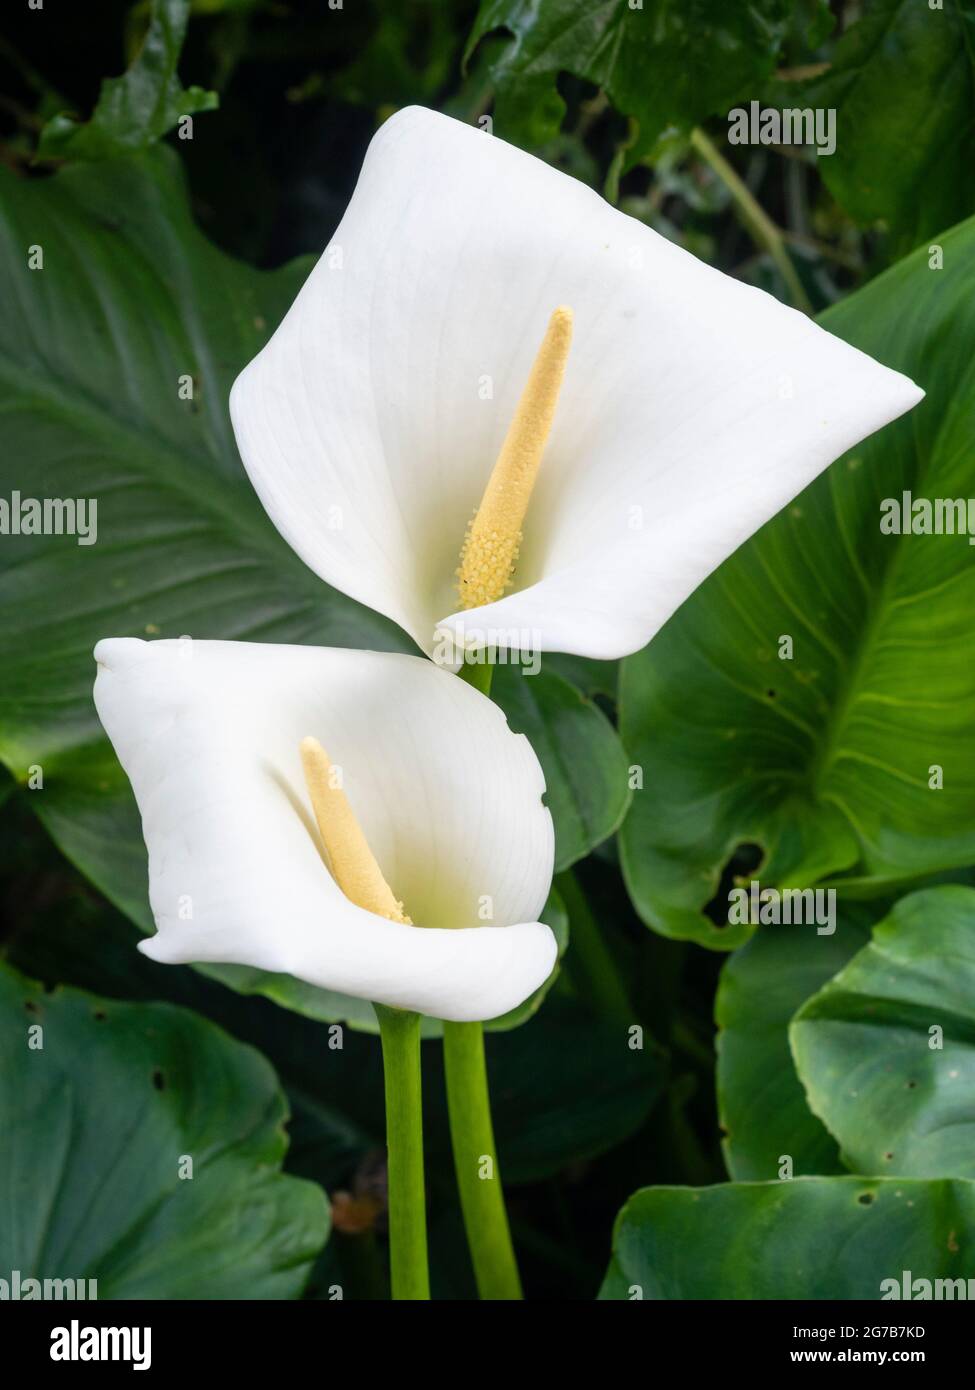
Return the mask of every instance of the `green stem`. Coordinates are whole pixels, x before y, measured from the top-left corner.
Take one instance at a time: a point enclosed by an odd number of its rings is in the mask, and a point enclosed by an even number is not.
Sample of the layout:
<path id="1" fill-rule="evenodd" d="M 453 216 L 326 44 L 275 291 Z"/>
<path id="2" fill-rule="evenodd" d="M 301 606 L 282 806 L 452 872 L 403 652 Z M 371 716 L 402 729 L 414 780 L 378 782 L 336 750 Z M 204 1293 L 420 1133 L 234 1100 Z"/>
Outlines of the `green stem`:
<path id="1" fill-rule="evenodd" d="M 458 1187 L 479 1297 L 488 1300 L 519 1300 L 523 1295 L 508 1222 L 497 1159 L 490 1106 L 482 1023 L 444 1022 L 444 1055 L 450 1128 Z M 488 697 L 494 672 L 492 662 L 467 660 L 457 674 Z"/>
<path id="2" fill-rule="evenodd" d="M 745 225 L 755 242 L 767 250 L 787 285 L 795 307 L 808 314 L 812 314 L 812 307 L 795 267 L 787 251 L 782 231 L 764 210 L 732 166 L 722 155 L 702 130 L 694 129 L 690 138 L 691 145 L 727 188 Z"/>
<path id="3" fill-rule="evenodd" d="M 428 1268 L 423 1157 L 420 1049 L 420 1014 L 374 1004 L 379 1022 L 383 1054 L 386 1114 L 390 1259 L 392 1297 L 396 1300 L 426 1300 L 430 1297 Z"/>
<path id="4" fill-rule="evenodd" d="M 564 902 L 569 919 L 570 933 L 565 965 L 570 977 L 601 1017 L 627 1027 L 635 1023 L 634 1012 L 623 977 L 575 875 L 569 869 L 555 876 L 554 886 Z"/>
<path id="5" fill-rule="evenodd" d="M 497 1300 L 518 1300 L 523 1296 L 509 1229 L 495 1147 L 489 1099 L 482 1023 L 444 1022 L 444 1055 L 451 1136 L 459 1194 L 480 1299 Z"/>

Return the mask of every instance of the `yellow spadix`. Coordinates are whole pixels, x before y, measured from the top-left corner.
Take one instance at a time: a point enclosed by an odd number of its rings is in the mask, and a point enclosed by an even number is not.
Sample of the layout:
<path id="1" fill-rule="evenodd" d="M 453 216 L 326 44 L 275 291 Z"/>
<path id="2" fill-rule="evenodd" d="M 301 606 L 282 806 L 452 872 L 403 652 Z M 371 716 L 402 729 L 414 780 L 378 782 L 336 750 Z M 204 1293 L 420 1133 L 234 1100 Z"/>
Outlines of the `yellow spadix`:
<path id="1" fill-rule="evenodd" d="M 546 333 L 532 366 L 529 377 L 477 511 L 467 531 L 457 572 L 461 608 L 468 609 L 498 601 L 509 585 L 519 553 L 524 519 L 554 418 L 572 339 L 573 312 L 563 305 L 552 313 Z"/>
<path id="2" fill-rule="evenodd" d="M 410 919 L 386 882 L 364 834 L 341 786 L 341 780 L 322 745 L 313 737 L 305 737 L 299 745 L 304 773 L 316 819 L 333 876 L 347 898 L 361 908 L 399 923 L 410 924 Z"/>

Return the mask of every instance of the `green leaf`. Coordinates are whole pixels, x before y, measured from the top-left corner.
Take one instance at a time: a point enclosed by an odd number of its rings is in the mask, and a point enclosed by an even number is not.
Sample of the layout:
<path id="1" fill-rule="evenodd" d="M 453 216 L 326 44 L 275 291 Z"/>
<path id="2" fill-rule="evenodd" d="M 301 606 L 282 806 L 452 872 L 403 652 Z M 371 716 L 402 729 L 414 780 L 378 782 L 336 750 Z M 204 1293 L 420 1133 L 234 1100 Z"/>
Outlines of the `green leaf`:
<path id="1" fill-rule="evenodd" d="M 99 161 L 146 149 L 173 128 L 184 116 L 218 107 L 218 93 L 196 87 L 182 88 L 176 71 L 189 17 L 190 0 L 152 0 L 151 18 L 144 42 L 126 74 L 103 81 L 96 107 L 88 123 L 79 123 L 63 112 L 47 122 L 41 134 L 38 156 Z"/>
<path id="2" fill-rule="evenodd" d="M 560 676 L 545 670 L 529 676 L 510 664 L 496 667 L 492 685 L 492 696 L 506 713 L 510 728 L 527 736 L 541 763 L 546 777 L 546 798 L 556 826 L 556 872 L 564 870 L 618 830 L 629 804 L 628 763 L 617 733 L 600 709 Z"/>
<path id="3" fill-rule="evenodd" d="M 645 1188 L 632 1196 L 618 1216 L 614 1232 L 612 1260 L 600 1295 L 602 1299 L 876 1300 L 893 1294 L 889 1279 L 901 1287 L 903 1270 L 925 1280 L 969 1278 L 975 1261 L 975 1184 L 963 1181 L 913 1181 L 828 1177 L 768 1183 L 733 1184 L 701 1189 L 674 1187 Z"/>
<path id="4" fill-rule="evenodd" d="M 646 650 L 622 663 L 620 735 L 645 777 L 621 832 L 621 856 L 629 890 L 641 918 L 657 931 L 721 949 L 739 945 L 752 929 L 747 925 L 722 928 L 703 915 L 737 846 L 756 845 L 765 857 L 753 875 L 764 883 L 807 887 L 828 876 L 851 875 L 861 890 L 877 893 L 905 880 L 969 862 L 975 822 L 975 667 L 970 651 L 971 612 L 975 606 L 975 568 L 965 535 L 882 534 L 881 503 L 909 491 L 918 499 L 975 497 L 975 370 L 956 344 L 975 335 L 975 220 L 944 234 L 945 269 L 930 270 L 926 254 L 916 253 L 823 316 L 822 325 L 918 381 L 929 393 L 920 406 L 839 461 L 738 551 L 687 601 Z M 779 659 L 784 636 L 793 642 L 792 659 Z M 724 920 L 726 899 L 713 904 Z M 931 787 L 942 768 L 943 789 Z"/>
<path id="5" fill-rule="evenodd" d="M 975 0 L 948 0 L 942 8 L 899 0 L 872 0 L 862 16 L 838 41 L 826 75 L 802 85 L 790 83 L 777 102 L 793 108 L 833 108 L 836 112 L 837 150 L 817 160 L 818 171 L 839 203 L 860 223 L 885 222 L 892 233 L 895 246 L 906 252 L 975 210 L 975 159 L 971 156 L 975 129 Z"/>
<path id="6" fill-rule="evenodd" d="M 600 695 L 612 705 L 616 702 L 619 671 L 619 661 L 602 660 L 561 653 L 548 653 L 544 660 L 544 670 L 553 671 L 575 686 L 590 699 Z"/>
<path id="7" fill-rule="evenodd" d="M 737 1181 L 767 1181 L 779 1177 L 781 1157 L 790 1156 L 794 1175 L 844 1173 L 835 1142 L 810 1110 L 789 1049 L 788 1026 L 797 1009 L 858 951 L 868 938 L 868 915 L 861 909 L 847 909 L 838 919 L 835 934 L 819 936 L 814 926 L 764 926 L 723 964 L 714 1017 L 720 1031 L 717 1040 L 717 1089 L 725 1159 L 730 1176 Z"/>
<path id="8" fill-rule="evenodd" d="M 836 24 L 836 19 L 829 6 L 829 0 L 796 0 L 790 22 L 790 38 L 802 49 L 816 50 L 828 39 Z"/>
<path id="9" fill-rule="evenodd" d="M 723 0 L 646 0 L 636 9 L 624 0 L 483 0 L 466 50 L 468 59 L 480 40 L 497 28 L 510 32 L 511 40 L 490 68 L 496 88 L 495 129 L 500 136 L 533 148 L 557 136 L 566 108 L 556 86 L 559 73 L 568 72 L 602 87 L 620 112 L 636 119 L 639 136 L 627 154 L 630 164 L 648 152 L 668 129 L 687 131 L 710 115 L 725 112 L 737 98 L 771 73 L 791 12 L 790 0 L 743 0 L 731 6 Z"/>
<path id="10" fill-rule="evenodd" d="M 97 1279 L 99 1299 L 277 1299 L 298 1297 L 328 1230 L 328 1208 L 321 1188 L 279 1172 L 287 1148 L 285 1100 L 267 1060 L 196 1015 L 168 1005 L 125 1004 L 67 989 L 48 993 L 4 965 L 0 970 L 0 1111 L 5 1116 L 0 1141 L 0 1268 L 36 1278 Z"/>
<path id="11" fill-rule="evenodd" d="M 861 1173 L 975 1178 L 975 889 L 954 884 L 928 889 L 902 899 L 874 930 L 872 941 L 799 1010 L 789 1032 L 797 1067 L 812 1108 L 838 1140 L 847 1165 Z"/>

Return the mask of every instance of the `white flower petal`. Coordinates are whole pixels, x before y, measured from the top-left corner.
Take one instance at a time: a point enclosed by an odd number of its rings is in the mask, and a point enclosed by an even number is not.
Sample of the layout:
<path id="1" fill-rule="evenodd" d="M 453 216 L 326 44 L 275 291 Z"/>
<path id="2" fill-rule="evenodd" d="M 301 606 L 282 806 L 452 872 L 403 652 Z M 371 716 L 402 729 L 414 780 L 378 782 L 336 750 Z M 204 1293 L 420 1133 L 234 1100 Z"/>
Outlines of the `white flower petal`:
<path id="1" fill-rule="evenodd" d="M 490 1019 L 516 1006 L 548 977 L 557 955 L 552 932 L 536 920 L 547 896 L 553 868 L 554 836 L 540 765 L 525 737 L 511 733 L 500 710 L 468 685 L 421 658 L 369 652 L 209 641 L 109 639 L 97 645 L 96 708 L 136 794 L 149 853 L 150 898 L 158 934 L 142 946 L 156 960 L 232 962 L 290 974 L 320 987 L 452 1020 Z M 344 788 L 385 877 L 416 925 L 399 925 L 364 911 L 345 898 L 325 865 L 301 769 L 298 742 L 308 733 L 319 739 L 342 772 Z M 478 911 L 486 901 L 494 911 L 488 926 Z"/>
<path id="2" fill-rule="evenodd" d="M 236 381 L 230 405 L 244 464 L 273 521 L 295 550 L 322 578 L 401 624 L 429 652 L 436 625 L 521 631 L 538 647 L 608 658 L 638 649 L 726 556 L 845 450 L 919 401 L 919 389 L 767 295 L 721 274 L 610 206 L 588 188 L 497 138 L 436 113 L 409 107 L 386 122 L 371 144 L 354 197 L 330 245 L 271 341 Z M 466 525 L 479 502 L 551 311 L 564 302 L 576 312 L 573 345 L 553 430 L 529 511 L 514 593 L 486 608 L 457 615 L 455 571 Z"/>

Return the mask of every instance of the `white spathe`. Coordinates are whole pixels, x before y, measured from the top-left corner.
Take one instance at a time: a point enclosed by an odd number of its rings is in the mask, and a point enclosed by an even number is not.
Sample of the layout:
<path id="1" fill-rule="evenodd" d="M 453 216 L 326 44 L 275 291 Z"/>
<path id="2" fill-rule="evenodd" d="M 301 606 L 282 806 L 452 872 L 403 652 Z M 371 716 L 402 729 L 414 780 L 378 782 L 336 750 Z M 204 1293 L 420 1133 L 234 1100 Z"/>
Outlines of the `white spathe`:
<path id="1" fill-rule="evenodd" d="M 140 946 L 154 960 L 165 962 L 231 962 L 290 975 L 320 987 L 449 1020 L 493 1019 L 519 1004 L 549 976 L 557 955 L 551 929 L 536 920 L 546 900 L 553 872 L 554 834 L 550 812 L 543 806 L 544 774 L 526 738 L 511 732 L 501 711 L 473 688 L 422 658 L 375 652 L 189 640 L 104 639 L 96 647 L 95 707 L 137 796 L 149 857 L 150 901 L 158 932 Z M 301 767 L 299 741 L 309 734 L 319 739 L 342 774 L 344 790 L 388 883 L 416 925 L 401 925 L 365 911 L 346 899 L 326 865 Z"/>
<path id="2" fill-rule="evenodd" d="M 610 658 L 639 650 L 709 573 L 840 454 L 920 401 L 921 389 L 769 296 L 722 274 L 612 207 L 587 187 L 493 136 L 423 108 L 406 108 L 386 122 L 369 147 L 357 187 L 339 228 L 274 336 L 233 385 L 230 410 L 244 464 L 274 524 L 301 558 L 326 582 L 397 621 L 429 654 L 437 627 L 454 630 L 471 646 L 492 629 L 534 648 Z M 456 569 L 466 526 L 477 507 L 553 308 L 564 303 L 575 311 L 574 338 L 555 421 L 528 514 L 513 592 L 485 607 L 457 614 Z"/>

